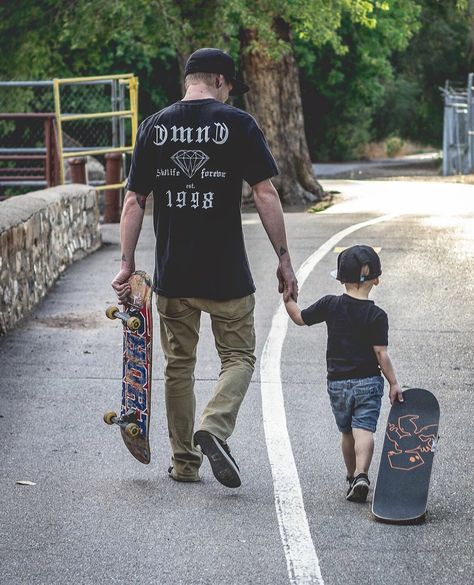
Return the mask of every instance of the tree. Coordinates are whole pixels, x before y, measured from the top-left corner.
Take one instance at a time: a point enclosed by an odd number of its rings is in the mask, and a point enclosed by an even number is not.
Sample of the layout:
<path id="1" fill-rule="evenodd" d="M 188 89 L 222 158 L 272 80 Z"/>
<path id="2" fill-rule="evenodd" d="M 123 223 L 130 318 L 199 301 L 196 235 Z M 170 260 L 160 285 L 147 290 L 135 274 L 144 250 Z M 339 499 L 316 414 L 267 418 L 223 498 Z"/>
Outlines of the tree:
<path id="1" fill-rule="evenodd" d="M 263 128 L 270 146 L 279 166 L 280 175 L 273 180 L 283 202 L 289 204 L 321 199 L 323 191 L 314 174 L 306 140 L 298 70 L 292 50 L 286 50 L 277 58 L 273 58 L 262 49 L 248 50 L 258 39 L 258 33 L 251 29 L 241 29 L 243 75 L 246 81 L 251 86 L 251 91 L 245 95 L 245 103 L 248 110 L 254 114 Z M 276 36 L 279 40 L 291 46 L 292 42 L 290 25 L 282 19 L 275 19 L 273 25 Z"/>
<path id="2" fill-rule="evenodd" d="M 421 8 L 418 31 L 404 50 L 394 53 L 391 57 L 393 76 L 386 86 L 385 99 L 374 120 L 379 137 L 397 133 L 404 138 L 431 145 L 441 146 L 443 123 L 443 101 L 440 91 L 447 79 L 456 86 L 466 86 L 467 76 L 474 64 L 472 39 L 473 9 L 474 4 L 471 0 L 461 3 L 457 0 L 419 0 Z"/>
<path id="3" fill-rule="evenodd" d="M 255 115 L 265 133 L 282 173 L 275 182 L 283 202 L 290 204 L 305 201 L 314 201 L 322 197 L 323 191 L 314 176 L 306 142 L 297 68 L 291 48 L 291 32 L 289 24 L 284 20 L 276 16 L 275 7 L 270 16 L 271 27 L 266 29 L 267 21 L 254 20 L 254 3 L 237 0 L 219 0 L 177 1 L 162 0 L 155 2 L 161 16 L 166 21 L 167 41 L 176 48 L 180 69 L 184 73 L 184 63 L 191 52 L 202 46 L 217 46 L 226 49 L 236 57 L 242 52 L 243 73 L 252 90 L 245 96 L 246 109 Z M 286 3 L 273 0 L 273 4 L 284 6 Z"/>
<path id="4" fill-rule="evenodd" d="M 317 181 L 313 169 L 306 138 L 298 68 L 295 58 L 293 39 L 295 35 L 319 46 L 329 43 L 339 51 L 344 51 L 338 33 L 343 13 L 349 14 L 353 21 L 372 27 L 376 23 L 370 16 L 373 9 L 372 2 L 342 0 L 329 3 L 323 0 L 297 0 L 290 2 L 279 0 L 242 0 L 231 3 L 240 23 L 241 60 L 244 77 L 253 90 L 244 96 L 247 109 L 255 115 L 262 126 L 279 165 L 281 173 L 274 181 L 284 203 L 290 204 L 320 200 L 323 194 L 322 188 Z"/>
<path id="5" fill-rule="evenodd" d="M 218 46 L 230 52 L 241 64 L 244 78 L 252 88 L 243 101 L 236 101 L 255 115 L 264 130 L 281 170 L 281 175 L 275 181 L 284 203 L 300 203 L 321 198 L 322 190 L 314 175 L 305 132 L 305 118 L 310 137 L 319 132 L 316 154 L 352 151 L 372 137 L 374 113 L 380 106 L 392 78 L 393 50 L 401 55 L 416 26 L 420 4 L 439 3 L 435 0 L 265 0 L 104 0 L 98 6 L 87 0 L 68 2 L 62 0 L 18 0 L 0 7 L 0 77 L 8 79 L 40 79 L 64 76 L 89 75 L 133 71 L 140 76 L 140 112 L 147 115 L 179 97 L 179 85 L 187 55 L 201 46 Z M 318 109 L 311 107 L 308 99 L 302 102 L 299 77 L 302 69 L 305 95 L 318 97 Z M 466 3 L 474 0 L 449 0 L 449 3 Z"/>
<path id="6" fill-rule="evenodd" d="M 373 28 L 354 22 L 348 13 L 343 14 L 339 30 L 340 40 L 348 50 L 340 51 L 331 44 L 317 46 L 305 39 L 296 38 L 295 46 L 298 64 L 300 68 L 305 121 L 311 152 L 315 160 L 338 160 L 360 157 L 367 143 L 379 137 L 380 119 L 375 120 L 396 74 L 393 62 L 394 56 L 402 54 L 419 27 L 420 5 L 412 0 L 399 0 L 393 3 L 380 5 L 374 8 L 373 15 L 377 23 Z M 406 94 L 405 104 L 396 101 L 395 107 L 400 108 L 408 103 L 416 103 L 411 92 Z M 387 120 L 392 120 L 394 112 L 387 112 Z"/>

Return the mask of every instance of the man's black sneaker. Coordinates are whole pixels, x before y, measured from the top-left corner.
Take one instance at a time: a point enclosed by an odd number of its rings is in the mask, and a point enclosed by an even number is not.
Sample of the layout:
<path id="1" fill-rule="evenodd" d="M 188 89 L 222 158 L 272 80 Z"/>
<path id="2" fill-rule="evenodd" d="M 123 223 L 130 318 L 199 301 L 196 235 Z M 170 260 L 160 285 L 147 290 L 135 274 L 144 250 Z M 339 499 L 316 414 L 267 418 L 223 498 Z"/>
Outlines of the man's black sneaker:
<path id="1" fill-rule="evenodd" d="M 362 503 L 366 501 L 367 496 L 369 489 L 370 482 L 368 478 L 367 474 L 361 473 L 355 477 L 351 483 L 346 496 L 346 499 L 353 502 L 357 502 Z"/>
<path id="2" fill-rule="evenodd" d="M 238 465 L 230 453 L 228 445 L 207 431 L 201 430 L 194 433 L 194 440 L 195 444 L 200 446 L 202 451 L 208 458 L 215 478 L 222 484 L 227 487 L 236 488 L 241 485 L 241 480 Z"/>

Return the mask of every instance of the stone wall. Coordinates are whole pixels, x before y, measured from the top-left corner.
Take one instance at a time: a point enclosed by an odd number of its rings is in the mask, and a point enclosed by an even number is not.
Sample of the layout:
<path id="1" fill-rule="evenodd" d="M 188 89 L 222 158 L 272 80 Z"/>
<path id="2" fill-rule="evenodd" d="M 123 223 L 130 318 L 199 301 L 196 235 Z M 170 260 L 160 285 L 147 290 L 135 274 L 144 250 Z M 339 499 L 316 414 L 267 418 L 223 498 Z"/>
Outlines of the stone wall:
<path id="1" fill-rule="evenodd" d="M 0 204 L 0 334 L 3 334 L 37 305 L 67 266 L 100 247 L 99 212 L 96 192 L 89 187 L 82 185 L 65 185 L 10 198 Z"/>

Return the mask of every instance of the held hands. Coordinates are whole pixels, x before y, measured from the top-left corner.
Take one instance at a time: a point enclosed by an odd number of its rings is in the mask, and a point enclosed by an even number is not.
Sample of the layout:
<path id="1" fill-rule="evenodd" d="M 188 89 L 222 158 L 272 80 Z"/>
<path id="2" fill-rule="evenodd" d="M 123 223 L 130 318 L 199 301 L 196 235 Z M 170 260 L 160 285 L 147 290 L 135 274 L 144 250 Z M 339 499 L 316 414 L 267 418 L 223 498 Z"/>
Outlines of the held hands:
<path id="1" fill-rule="evenodd" d="M 398 383 L 390 385 L 389 395 L 390 403 L 393 405 L 395 401 L 404 402 L 403 393 L 401 388 Z"/>
<path id="2" fill-rule="evenodd" d="M 131 270 L 122 268 L 112 281 L 111 286 L 115 291 L 117 295 L 118 299 L 121 304 L 124 304 L 131 292 L 130 284 L 129 286 L 128 281 L 133 271 Z"/>
<path id="3" fill-rule="evenodd" d="M 291 298 L 296 301 L 298 297 L 298 283 L 291 264 L 292 263 L 280 261 L 276 274 L 279 282 L 278 289 L 280 293 L 283 293 L 284 302 L 288 302 Z"/>

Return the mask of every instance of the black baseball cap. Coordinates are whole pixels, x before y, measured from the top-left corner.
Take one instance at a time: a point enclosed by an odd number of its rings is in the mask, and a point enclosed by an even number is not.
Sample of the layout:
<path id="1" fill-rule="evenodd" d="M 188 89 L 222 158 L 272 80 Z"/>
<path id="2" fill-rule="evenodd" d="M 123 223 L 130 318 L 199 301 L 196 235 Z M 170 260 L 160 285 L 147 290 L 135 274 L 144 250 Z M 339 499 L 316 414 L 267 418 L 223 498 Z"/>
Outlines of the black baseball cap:
<path id="1" fill-rule="evenodd" d="M 330 274 L 342 283 L 358 283 L 372 280 L 378 277 L 382 274 L 380 258 L 373 248 L 367 245 L 356 245 L 343 250 L 339 255 L 337 261 L 337 269 Z M 361 270 L 363 265 L 368 265 L 369 269 L 369 274 L 365 276 L 361 276 Z"/>
<path id="2" fill-rule="evenodd" d="M 231 56 L 222 50 L 214 48 L 202 48 L 191 54 L 186 63 L 184 73 L 185 76 L 191 73 L 210 73 L 223 74 L 226 79 L 232 83 L 232 89 L 229 95 L 240 95 L 249 91 L 249 86 L 242 82 L 236 79 L 235 65 Z"/>

